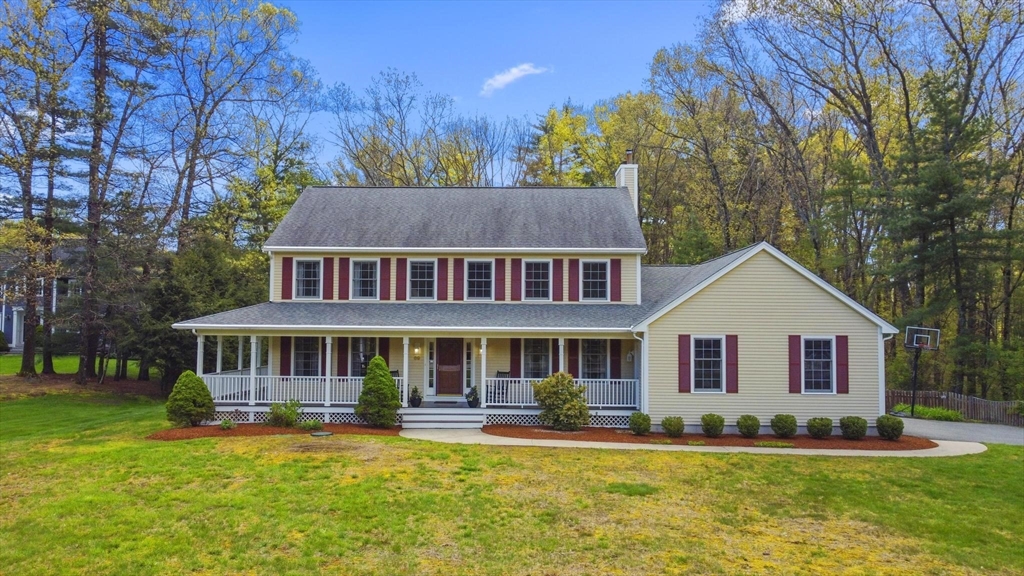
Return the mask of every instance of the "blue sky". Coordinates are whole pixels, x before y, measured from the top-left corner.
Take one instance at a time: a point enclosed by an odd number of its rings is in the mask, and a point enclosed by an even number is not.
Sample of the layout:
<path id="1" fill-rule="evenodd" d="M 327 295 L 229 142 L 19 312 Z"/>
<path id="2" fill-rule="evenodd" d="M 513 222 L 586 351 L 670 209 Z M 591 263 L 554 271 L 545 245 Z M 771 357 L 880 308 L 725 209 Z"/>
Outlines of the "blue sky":
<path id="1" fill-rule="evenodd" d="M 417 75 L 427 91 L 448 94 L 456 98 L 460 112 L 498 117 L 528 115 L 531 120 L 539 113 L 568 99 L 585 106 L 621 93 L 643 89 L 653 55 L 661 47 L 693 40 L 699 17 L 709 14 L 709 2 L 341 2 L 302 0 L 281 0 L 299 19 L 302 27 L 292 52 L 314 64 L 326 86 L 342 81 L 361 93 L 372 77 L 388 66 Z M 499 78 L 489 95 L 480 94 L 487 79 L 525 64 L 518 72 L 530 72 L 503 86 Z"/>

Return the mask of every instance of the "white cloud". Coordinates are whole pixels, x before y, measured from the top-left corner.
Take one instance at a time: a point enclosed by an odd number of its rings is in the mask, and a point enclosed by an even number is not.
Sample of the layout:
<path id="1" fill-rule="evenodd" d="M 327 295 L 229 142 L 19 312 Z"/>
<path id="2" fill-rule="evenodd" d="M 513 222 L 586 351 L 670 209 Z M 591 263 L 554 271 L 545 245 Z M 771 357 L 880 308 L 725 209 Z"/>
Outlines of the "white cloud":
<path id="1" fill-rule="evenodd" d="M 480 95 L 484 97 L 489 97 L 496 91 L 502 89 L 512 83 L 526 76 L 536 74 L 541 74 L 550 71 L 550 68 L 538 67 L 531 63 L 524 63 L 508 69 L 493 76 L 485 81 L 481 90 Z"/>

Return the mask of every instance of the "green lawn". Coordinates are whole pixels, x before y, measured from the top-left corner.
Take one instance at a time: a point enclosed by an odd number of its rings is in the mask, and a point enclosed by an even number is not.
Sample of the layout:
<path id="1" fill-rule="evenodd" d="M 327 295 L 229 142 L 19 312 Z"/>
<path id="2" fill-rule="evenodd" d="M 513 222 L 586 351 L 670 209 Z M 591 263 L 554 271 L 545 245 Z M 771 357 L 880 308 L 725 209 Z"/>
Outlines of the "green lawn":
<path id="1" fill-rule="evenodd" d="M 76 374 L 79 366 L 79 356 L 54 356 L 54 370 L 59 374 Z M 21 367 L 21 355 L 8 353 L 0 356 L 0 375 L 11 375 L 17 373 Z M 128 372 L 129 379 L 134 379 L 138 377 L 138 361 L 129 359 Z M 42 354 L 36 354 L 36 366 L 37 372 L 42 370 Z M 107 375 L 114 375 L 115 363 L 112 359 L 108 364 Z"/>
<path id="2" fill-rule="evenodd" d="M 210 439 L 168 443 L 144 440 L 145 435 L 166 426 L 160 402 L 106 396 L 49 395 L 0 403 L 0 567 L 9 574 L 73 573 L 132 574 L 236 573 L 455 574 L 727 574 L 750 573 L 954 574 L 967 573 L 1019 574 L 1024 572 L 1024 448 L 993 445 L 982 455 L 931 459 L 802 457 L 439 445 L 389 437 L 348 436 L 314 439 L 304 436 Z"/>

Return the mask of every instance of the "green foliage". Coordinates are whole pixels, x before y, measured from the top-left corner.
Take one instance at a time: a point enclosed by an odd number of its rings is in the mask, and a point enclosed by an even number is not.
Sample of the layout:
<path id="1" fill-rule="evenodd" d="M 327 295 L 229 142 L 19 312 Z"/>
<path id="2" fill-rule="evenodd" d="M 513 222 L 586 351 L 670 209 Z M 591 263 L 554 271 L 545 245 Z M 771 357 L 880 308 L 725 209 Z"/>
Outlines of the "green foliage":
<path id="1" fill-rule="evenodd" d="M 758 441 L 753 444 L 757 447 L 776 448 L 793 448 L 794 444 L 792 443 L 776 441 Z"/>
<path id="2" fill-rule="evenodd" d="M 860 440 L 866 435 L 868 426 L 867 420 L 863 418 L 855 416 L 840 417 L 840 429 L 843 438 L 849 440 Z"/>
<path id="3" fill-rule="evenodd" d="M 829 418 L 810 418 L 807 422 L 807 429 L 808 433 L 812 438 L 823 439 L 831 436 L 833 429 L 833 421 Z"/>
<path id="4" fill-rule="evenodd" d="M 294 400 L 289 400 L 284 403 L 275 403 L 271 405 L 267 418 L 267 425 L 277 427 L 295 427 L 298 417 L 302 410 L 300 401 Z"/>
<path id="5" fill-rule="evenodd" d="M 710 438 L 716 438 L 720 436 L 724 430 L 725 422 L 724 417 L 713 413 L 703 414 L 701 418 L 701 425 L 703 433 Z"/>
<path id="6" fill-rule="evenodd" d="M 759 434 L 760 428 L 760 421 L 756 416 L 750 415 L 741 415 L 737 421 L 737 427 L 740 434 L 747 438 L 754 438 Z"/>
<path id="7" fill-rule="evenodd" d="M 642 483 L 635 483 L 616 482 L 610 483 L 606 486 L 606 492 L 615 494 L 619 494 L 629 496 L 647 496 L 655 493 L 659 490 L 650 484 Z"/>
<path id="8" fill-rule="evenodd" d="M 664 445 L 672 445 L 672 441 L 670 439 L 666 438 L 656 438 L 651 440 L 651 444 Z"/>
<path id="9" fill-rule="evenodd" d="M 1019 415 L 1024 416 L 1024 401 L 1018 401 L 1015 405 L 1010 408 L 1011 413 Z"/>
<path id="10" fill-rule="evenodd" d="M 629 428 L 634 435 L 643 436 L 649 434 L 651 427 L 651 419 L 649 415 L 638 411 L 632 413 L 629 418 Z"/>
<path id="11" fill-rule="evenodd" d="M 876 424 L 876 428 L 878 433 L 881 438 L 889 440 L 897 440 L 903 435 L 904 424 L 901 418 L 889 415 L 883 415 L 878 417 Z"/>
<path id="12" fill-rule="evenodd" d="M 301 422 L 297 425 L 298 428 L 305 431 L 320 431 L 324 429 L 323 423 L 319 420 L 312 419 L 314 420 L 308 420 Z"/>
<path id="13" fill-rule="evenodd" d="M 680 437 L 684 434 L 685 428 L 683 418 L 676 416 L 667 416 L 661 422 L 661 426 L 665 434 L 670 437 Z"/>
<path id="14" fill-rule="evenodd" d="M 418 399 L 422 400 L 423 396 L 418 386 L 413 386 L 410 392 L 410 399 Z M 468 398 L 468 393 L 467 396 Z"/>
<path id="15" fill-rule="evenodd" d="M 376 356 L 369 362 L 363 385 L 356 408 L 356 414 L 362 418 L 372 426 L 380 428 L 390 428 L 396 425 L 397 413 L 401 406 L 400 395 L 395 382 L 384 359 L 380 356 Z"/>
<path id="16" fill-rule="evenodd" d="M 688 446 L 705 446 L 706 442 L 705 441 L 697 440 L 689 440 L 687 443 Z"/>
<path id="17" fill-rule="evenodd" d="M 225 430 L 230 430 L 236 428 L 236 424 L 234 421 L 227 419 L 223 419 L 220 424 L 220 429 Z"/>
<path id="18" fill-rule="evenodd" d="M 10 351 L 10 347 L 5 335 L 3 332 L 0 332 L 0 353 L 6 353 Z"/>
<path id="19" fill-rule="evenodd" d="M 777 414 L 770 422 L 771 429 L 776 436 L 780 438 L 789 438 L 795 436 L 798 430 L 797 420 L 794 415 L 786 414 Z"/>
<path id="20" fill-rule="evenodd" d="M 914 417 L 923 419 L 943 421 L 964 422 L 964 417 L 959 411 L 937 407 L 914 406 Z M 893 407 L 893 412 L 900 412 L 909 415 L 911 412 L 911 405 L 901 403 Z"/>
<path id="21" fill-rule="evenodd" d="M 479 399 L 480 400 L 478 387 L 474 384 L 465 395 L 467 402 L 471 404 L 475 403 L 479 403 Z"/>
<path id="22" fill-rule="evenodd" d="M 568 431 L 576 431 L 589 424 L 590 416 L 584 395 L 586 387 L 576 385 L 571 375 L 565 372 L 553 374 L 541 381 L 533 383 L 534 397 L 541 410 L 539 417 L 541 423 L 552 426 L 555 430 Z"/>
<path id="23" fill-rule="evenodd" d="M 176 425 L 185 426 L 195 426 L 213 418 L 215 410 L 212 397 L 204 382 L 193 371 L 186 371 L 179 376 L 169 397 L 166 405 L 167 419 Z"/>

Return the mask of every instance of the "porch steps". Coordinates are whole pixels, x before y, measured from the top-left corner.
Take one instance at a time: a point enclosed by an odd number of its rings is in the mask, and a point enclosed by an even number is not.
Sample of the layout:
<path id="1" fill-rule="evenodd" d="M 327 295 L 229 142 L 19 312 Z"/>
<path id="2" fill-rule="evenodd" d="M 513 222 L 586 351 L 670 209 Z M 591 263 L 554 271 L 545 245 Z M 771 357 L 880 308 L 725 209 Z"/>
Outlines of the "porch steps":
<path id="1" fill-rule="evenodd" d="M 481 411 L 463 408 L 415 408 L 402 410 L 402 427 L 409 429 L 481 429 L 484 424 L 485 414 Z"/>

